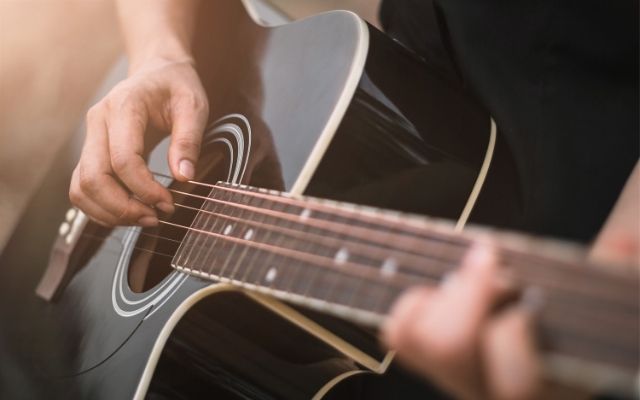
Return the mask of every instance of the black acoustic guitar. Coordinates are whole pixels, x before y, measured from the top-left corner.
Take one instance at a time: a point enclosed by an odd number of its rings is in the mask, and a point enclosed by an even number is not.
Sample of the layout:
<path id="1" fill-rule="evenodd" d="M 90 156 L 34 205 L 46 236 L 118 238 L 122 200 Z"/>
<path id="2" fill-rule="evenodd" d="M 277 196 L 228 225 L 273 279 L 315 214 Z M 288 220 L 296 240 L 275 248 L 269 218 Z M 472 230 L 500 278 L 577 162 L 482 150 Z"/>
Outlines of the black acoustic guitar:
<path id="1" fill-rule="evenodd" d="M 61 157 L 28 207 L 0 258 L 0 399 L 256 398 L 261 399 L 354 398 L 359 390 L 353 379 L 366 373 L 384 374 L 394 356 L 379 347 L 375 330 L 395 298 L 410 285 L 436 283 L 456 266 L 478 232 L 459 233 L 468 219 L 499 224 L 519 214 L 518 183 L 508 151 L 490 118 L 476 102 L 429 68 L 428 64 L 351 13 L 333 12 L 270 29 L 255 23 L 238 1 L 206 2 L 198 28 L 197 59 L 212 109 L 196 180 L 187 184 L 172 181 L 165 162 L 165 141 L 150 152 L 149 166 L 174 195 L 176 214 L 162 217 L 159 228 L 120 227 L 109 230 L 94 225 L 79 211 L 69 207 L 66 192 L 72 163 Z M 551 375 L 593 390 L 611 386 L 629 392 L 638 369 L 638 272 L 589 266 L 582 250 L 543 241 L 497 234 L 505 267 L 540 301 L 540 341 Z M 446 223 L 373 207 L 444 217 L 457 223 Z"/>

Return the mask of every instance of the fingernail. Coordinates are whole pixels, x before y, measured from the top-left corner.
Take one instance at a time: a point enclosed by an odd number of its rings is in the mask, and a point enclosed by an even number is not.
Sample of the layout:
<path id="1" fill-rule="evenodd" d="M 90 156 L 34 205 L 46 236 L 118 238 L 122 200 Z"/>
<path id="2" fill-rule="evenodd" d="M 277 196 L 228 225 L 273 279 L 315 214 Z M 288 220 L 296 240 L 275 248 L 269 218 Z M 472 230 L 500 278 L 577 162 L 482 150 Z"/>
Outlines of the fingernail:
<path id="1" fill-rule="evenodd" d="M 156 208 L 159 209 L 164 212 L 167 213 L 171 214 L 172 213 L 175 211 L 173 204 L 166 202 L 160 202 L 156 204 Z"/>
<path id="2" fill-rule="evenodd" d="M 188 160 L 184 159 L 180 161 L 179 166 L 179 173 L 184 177 L 190 180 L 194 178 L 195 174 L 195 171 L 193 163 Z"/>
<path id="3" fill-rule="evenodd" d="M 145 216 L 143 217 L 142 217 L 137 221 L 138 225 L 145 227 L 150 227 L 157 226 L 158 224 L 158 220 L 156 217 L 152 216 Z"/>

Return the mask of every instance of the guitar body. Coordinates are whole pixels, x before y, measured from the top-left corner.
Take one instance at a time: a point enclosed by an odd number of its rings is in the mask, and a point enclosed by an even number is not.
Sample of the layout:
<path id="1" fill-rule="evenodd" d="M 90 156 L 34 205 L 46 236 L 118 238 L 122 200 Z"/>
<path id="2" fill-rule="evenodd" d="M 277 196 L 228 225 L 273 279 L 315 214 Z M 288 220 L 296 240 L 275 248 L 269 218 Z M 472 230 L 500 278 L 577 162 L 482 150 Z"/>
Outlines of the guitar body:
<path id="1" fill-rule="evenodd" d="M 67 187 L 74 162 L 63 153 L 28 207 L 0 258 L 0 398 L 81 398 L 100 399 L 212 397 L 273 399 L 336 396 L 356 390 L 342 380 L 362 372 L 384 372 L 390 360 L 378 346 L 375 333 L 333 318 L 305 311 L 260 295 L 247 294 L 223 284 L 213 284 L 171 269 L 171 256 L 177 245 L 150 240 L 138 227 L 119 227 L 109 231 L 86 222 L 82 213 L 68 213 Z M 211 116 L 196 180 L 211 183 L 221 180 L 442 217 L 457 220 L 474 206 L 473 188 L 480 188 L 492 151 L 502 146 L 492 133 L 490 119 L 475 102 L 453 88 L 413 54 L 348 12 L 332 12 L 278 27 L 259 26 L 238 2 L 206 2 L 198 28 L 197 63 L 210 99 Z M 50 249 L 67 241 L 75 243 L 65 263 L 75 272 L 55 300 L 47 301 L 34 294 L 44 274 L 57 262 Z M 508 174 L 488 176 L 488 188 L 501 188 L 499 210 L 516 210 L 515 178 Z M 166 141 L 150 152 L 150 170 L 166 175 Z M 159 174 L 160 182 L 184 192 L 206 194 L 192 185 L 178 184 Z M 180 240 L 179 233 L 163 226 L 154 233 Z M 177 212 L 173 220 L 189 226 L 189 213 Z M 497 154 L 494 162 L 508 165 L 508 157 Z M 490 219 L 492 214 L 477 210 L 479 219 Z M 488 189 L 483 198 L 493 198 Z M 213 9 L 223 3 L 224 10 Z"/>

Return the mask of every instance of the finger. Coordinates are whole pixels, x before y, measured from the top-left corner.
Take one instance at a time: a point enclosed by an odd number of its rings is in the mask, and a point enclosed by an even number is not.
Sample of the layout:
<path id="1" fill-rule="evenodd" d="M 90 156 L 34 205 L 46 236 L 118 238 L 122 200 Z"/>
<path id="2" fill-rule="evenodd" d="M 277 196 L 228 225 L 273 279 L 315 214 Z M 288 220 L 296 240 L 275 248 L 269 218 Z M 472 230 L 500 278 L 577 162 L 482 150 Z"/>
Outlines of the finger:
<path id="1" fill-rule="evenodd" d="M 110 154 L 110 163 L 114 172 L 130 192 L 134 194 L 141 202 L 150 206 L 154 206 L 166 212 L 173 212 L 172 198 L 168 190 L 157 182 L 149 170 L 143 157 L 144 149 L 144 136 L 147 125 L 148 117 L 146 106 L 140 101 L 121 101 L 110 114 L 110 118 L 108 122 L 108 146 Z"/>
<path id="2" fill-rule="evenodd" d="M 460 398 L 477 398 L 478 393 L 483 393 L 482 377 L 479 362 L 478 340 L 480 331 L 491 308 L 495 285 L 492 280 L 496 266 L 496 257 L 491 247 L 476 245 L 465 257 L 461 271 L 447 278 L 440 289 L 432 297 L 428 309 L 421 310 L 415 317 L 413 325 L 415 341 L 412 353 L 413 363 L 432 378 L 439 386 Z"/>
<path id="3" fill-rule="evenodd" d="M 492 247 L 487 245 L 475 245 L 464 258 L 461 270 L 445 282 L 432 311 L 434 320 L 438 320 L 442 325 L 442 331 L 448 331 L 447 341 L 449 346 L 459 347 L 462 352 L 475 344 L 474 340 L 483 321 L 490 312 L 498 293 L 496 284 L 497 260 L 496 254 Z"/>
<path id="4" fill-rule="evenodd" d="M 79 186 L 77 175 L 77 167 L 73 173 L 70 186 L 69 196 L 72 204 L 84 212 L 90 219 L 103 226 L 108 227 L 112 227 L 116 225 L 116 221 L 115 218 L 101 207 L 97 206 L 91 201 L 89 197 L 85 196 Z"/>
<path id="5" fill-rule="evenodd" d="M 108 227 L 113 227 L 117 225 L 127 225 L 133 223 L 128 221 L 124 221 L 121 219 L 108 212 L 101 206 L 90 198 L 86 196 L 82 196 L 73 203 L 84 212 L 90 219 L 103 226 Z M 136 224 L 147 227 L 157 226 L 158 222 L 157 217 L 148 215 L 139 218 L 135 222 Z M 75 185 L 72 180 L 72 186 Z"/>
<path id="6" fill-rule="evenodd" d="M 531 328 L 531 314 L 518 307 L 511 307 L 492 320 L 486 329 L 482 341 L 483 362 L 488 391 L 491 398 L 516 400 L 537 398 L 537 394 L 541 384 L 541 378 L 540 361 L 536 350 Z"/>
<path id="7" fill-rule="evenodd" d="M 191 93 L 187 95 L 176 96 L 172 107 L 171 114 L 172 125 L 171 142 L 169 150 L 169 162 L 173 175 L 176 179 L 184 181 L 194 179 L 195 175 L 195 166 L 199 157 L 202 137 L 208 118 L 208 104 L 206 96 L 195 93 Z"/>
<path id="8" fill-rule="evenodd" d="M 134 223 L 145 217 L 155 217 L 155 211 L 131 197 L 109 173 L 111 170 L 105 125 L 100 114 L 92 112 L 88 118 L 87 125 L 87 134 L 80 161 L 74 172 L 70 193 L 83 211 L 96 218 L 113 225 Z M 85 198 L 93 204 L 92 211 L 84 210 L 89 202 Z M 105 217 L 104 213 L 109 214 L 109 218 Z M 95 206 L 100 207 L 99 212 Z"/>
<path id="9" fill-rule="evenodd" d="M 413 331 L 410 325 L 415 322 L 416 315 L 418 314 L 420 309 L 427 306 L 433 293 L 433 289 L 425 287 L 417 287 L 409 290 L 396 300 L 382 328 L 382 338 L 386 345 L 392 349 L 399 349 L 404 346 L 408 346 L 413 341 L 406 337 L 408 333 Z"/>

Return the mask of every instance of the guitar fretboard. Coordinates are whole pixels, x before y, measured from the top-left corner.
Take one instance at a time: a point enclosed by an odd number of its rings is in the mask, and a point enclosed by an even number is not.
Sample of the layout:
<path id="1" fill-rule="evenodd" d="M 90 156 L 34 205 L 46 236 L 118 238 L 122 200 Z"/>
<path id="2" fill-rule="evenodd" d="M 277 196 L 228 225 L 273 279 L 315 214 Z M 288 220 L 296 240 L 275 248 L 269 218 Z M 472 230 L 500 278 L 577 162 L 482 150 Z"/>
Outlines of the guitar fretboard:
<path id="1" fill-rule="evenodd" d="M 275 296 L 365 324 L 378 325 L 393 302 L 405 288 L 416 285 L 435 285 L 459 265 L 465 253 L 474 241 L 487 235 L 486 231 L 471 230 L 463 235 L 454 232 L 451 224 L 412 216 L 314 199 L 297 199 L 282 193 L 218 183 L 207 196 L 200 197 L 203 203 L 172 262 L 174 268 L 209 280 L 232 283 L 249 289 L 267 292 Z M 553 242 L 531 239 L 511 234 L 492 234 L 495 243 L 500 243 L 500 263 L 523 286 L 536 288 L 543 306 L 539 319 L 545 349 L 625 368 L 638 368 L 638 272 L 612 273 L 587 263 L 583 251 Z"/>
<path id="2" fill-rule="evenodd" d="M 378 319 L 384 315 L 392 302 L 402 290 L 411 285 L 433 283 L 458 264 L 467 244 L 446 236 L 431 234 L 427 241 L 424 234 L 407 232 L 401 220 L 389 217 L 381 222 L 361 211 L 337 212 L 326 203 L 317 202 L 307 204 L 285 197 L 271 199 L 274 195 L 264 191 L 243 191 L 230 188 L 226 190 L 214 189 L 196 217 L 173 261 L 174 267 L 192 271 L 215 279 L 258 288 L 312 303 L 330 308 L 339 313 L 349 310 L 359 319 Z"/>

